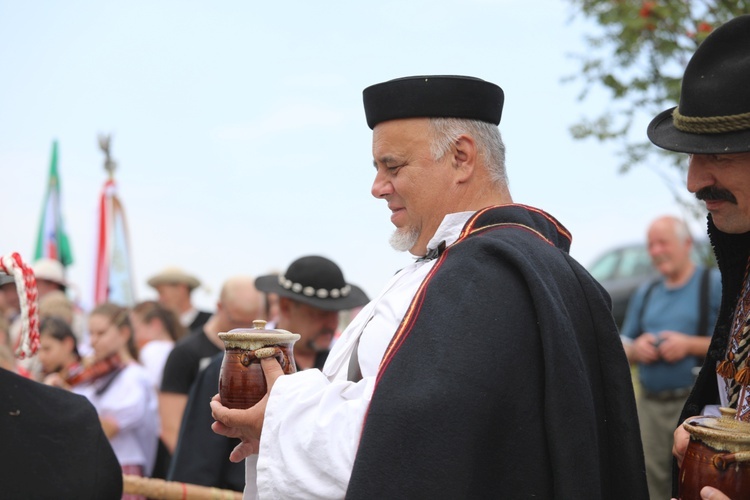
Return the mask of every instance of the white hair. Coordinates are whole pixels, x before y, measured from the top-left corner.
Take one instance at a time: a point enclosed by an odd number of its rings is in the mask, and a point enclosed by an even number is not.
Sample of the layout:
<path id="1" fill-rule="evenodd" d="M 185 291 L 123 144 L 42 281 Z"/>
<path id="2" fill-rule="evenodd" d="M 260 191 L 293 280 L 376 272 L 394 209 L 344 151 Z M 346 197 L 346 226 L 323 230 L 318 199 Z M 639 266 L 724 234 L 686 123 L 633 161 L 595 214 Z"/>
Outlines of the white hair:
<path id="1" fill-rule="evenodd" d="M 505 147 L 498 127 L 490 123 L 482 121 L 454 118 L 430 118 L 429 123 L 432 139 L 430 149 L 435 161 L 439 160 L 449 151 L 451 146 L 460 135 L 465 134 L 473 138 L 477 146 L 478 153 L 484 156 L 484 163 L 490 174 L 492 181 L 499 186 L 507 186 L 508 180 L 505 165 Z"/>
<path id="2" fill-rule="evenodd" d="M 676 217 L 669 216 L 669 219 L 671 219 L 673 223 L 673 226 L 676 237 L 681 241 L 684 242 L 692 241 L 692 236 L 689 229 L 687 223 L 683 219 Z"/>

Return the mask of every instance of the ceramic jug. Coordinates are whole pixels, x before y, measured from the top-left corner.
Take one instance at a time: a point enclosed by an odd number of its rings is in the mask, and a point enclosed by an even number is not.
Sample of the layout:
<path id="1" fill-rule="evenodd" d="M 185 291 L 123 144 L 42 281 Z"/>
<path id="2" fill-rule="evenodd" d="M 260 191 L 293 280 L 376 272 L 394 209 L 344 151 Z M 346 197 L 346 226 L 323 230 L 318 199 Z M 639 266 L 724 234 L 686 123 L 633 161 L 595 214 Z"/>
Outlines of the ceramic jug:
<path id="1" fill-rule="evenodd" d="M 266 394 L 267 388 L 265 377 L 259 360 L 268 357 L 275 357 L 286 375 L 297 371 L 293 353 L 293 345 L 301 337 L 297 334 L 278 329 L 266 329 L 266 321 L 254 320 L 252 328 L 234 329 L 228 332 L 218 333 L 225 346 L 225 353 L 222 361 L 219 384 L 219 392 L 222 402 L 227 408 L 244 409 L 253 406 Z"/>
<path id="2" fill-rule="evenodd" d="M 703 486 L 714 486 L 732 499 L 750 498 L 750 423 L 739 421 L 734 418 L 735 410 L 728 408 L 720 408 L 722 416 L 699 416 L 686 419 L 682 426 L 690 433 L 690 439 L 678 478 L 679 496 L 681 500 L 700 500 L 700 491 Z"/>

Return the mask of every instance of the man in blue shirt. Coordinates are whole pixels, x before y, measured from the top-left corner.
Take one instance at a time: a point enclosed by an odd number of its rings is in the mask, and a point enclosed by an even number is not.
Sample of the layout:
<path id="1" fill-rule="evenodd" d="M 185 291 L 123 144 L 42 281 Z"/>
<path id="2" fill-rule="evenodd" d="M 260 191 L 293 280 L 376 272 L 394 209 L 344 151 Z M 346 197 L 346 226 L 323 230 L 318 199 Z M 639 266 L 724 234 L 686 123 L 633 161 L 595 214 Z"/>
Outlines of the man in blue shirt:
<path id="1" fill-rule="evenodd" d="M 694 381 L 693 370 L 706 354 L 720 305 L 721 285 L 718 269 L 705 270 L 691 259 L 692 239 L 684 222 L 674 217 L 666 216 L 652 221 L 647 234 L 648 250 L 654 266 L 661 276 L 657 281 L 644 284 L 634 295 L 629 305 L 621 332 L 628 360 L 637 365 L 641 389 L 637 404 L 646 464 L 648 486 L 650 498 L 671 498 L 672 441 L 673 431 Z"/>

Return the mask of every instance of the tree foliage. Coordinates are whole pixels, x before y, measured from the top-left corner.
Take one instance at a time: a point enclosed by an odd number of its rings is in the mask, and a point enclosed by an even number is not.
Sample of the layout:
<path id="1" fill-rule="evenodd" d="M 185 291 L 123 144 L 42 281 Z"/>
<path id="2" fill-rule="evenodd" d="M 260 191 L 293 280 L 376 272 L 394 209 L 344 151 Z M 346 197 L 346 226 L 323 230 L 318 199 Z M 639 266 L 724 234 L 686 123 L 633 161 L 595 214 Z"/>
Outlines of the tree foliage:
<path id="1" fill-rule="evenodd" d="M 653 146 L 646 137 L 645 129 L 650 119 L 663 110 L 678 103 L 682 73 L 687 63 L 697 47 L 716 27 L 739 15 L 750 13 L 750 0 L 567 0 L 574 6 L 574 16 L 582 16 L 596 23 L 595 32 L 585 35 L 587 52 L 576 56 L 581 64 L 581 72 L 566 80 L 583 80 L 584 88 L 580 96 L 581 101 L 592 98 L 591 91 L 604 89 L 606 103 L 598 116 L 583 118 L 569 129 L 575 139 L 595 138 L 601 141 L 616 143 L 621 160 L 620 169 L 623 173 L 636 165 L 659 166 L 654 169 L 661 173 L 677 199 L 694 212 L 697 207 L 693 201 L 687 202 L 684 186 L 676 187 L 668 172 L 677 173 L 683 178 L 685 167 L 684 156 L 663 151 Z"/>

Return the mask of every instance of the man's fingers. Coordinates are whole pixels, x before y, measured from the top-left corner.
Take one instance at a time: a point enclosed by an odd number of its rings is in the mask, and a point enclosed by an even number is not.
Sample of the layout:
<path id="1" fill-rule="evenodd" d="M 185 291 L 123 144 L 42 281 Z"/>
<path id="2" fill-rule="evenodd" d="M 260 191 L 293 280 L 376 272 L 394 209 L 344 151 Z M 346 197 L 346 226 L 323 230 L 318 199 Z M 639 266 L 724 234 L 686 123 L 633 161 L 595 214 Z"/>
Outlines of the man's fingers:
<path id="1" fill-rule="evenodd" d="M 216 421 L 217 417 L 216 412 L 221 410 L 221 408 L 224 408 L 222 403 L 221 402 L 220 396 L 217 392 L 217 394 L 213 396 L 209 404 L 212 412 L 212 416 Z"/>
<path id="2" fill-rule="evenodd" d="M 690 435 L 681 424 L 675 430 L 673 434 L 673 448 L 672 452 L 678 463 L 678 467 L 681 467 L 690 437 Z"/>
<path id="3" fill-rule="evenodd" d="M 211 426 L 211 428 L 215 433 L 226 437 L 235 438 L 240 438 L 240 432 L 238 429 L 226 426 L 221 421 L 215 421 Z"/>
<path id="4" fill-rule="evenodd" d="M 257 442 L 242 442 L 236 446 L 231 453 L 229 458 L 231 462 L 235 462 L 236 463 L 241 461 L 253 454 L 258 454 L 258 447 Z"/>
<path id="5" fill-rule="evenodd" d="M 732 500 L 728 496 L 724 494 L 720 491 L 710 486 L 706 486 L 701 489 L 700 494 L 702 500 Z"/>
<path id="6" fill-rule="evenodd" d="M 226 408 L 222 405 L 219 398 L 218 399 L 218 394 L 213 397 L 210 403 L 211 413 L 212 411 L 212 417 L 216 420 L 222 420 L 221 416 L 223 416 L 225 412 Z"/>
<path id="7" fill-rule="evenodd" d="M 227 427 L 231 428 L 244 425 L 249 417 L 245 414 L 246 410 L 232 409 L 223 406 L 216 396 L 210 401 L 210 405 L 213 418 Z"/>
<path id="8" fill-rule="evenodd" d="M 281 366 L 275 358 L 265 358 L 260 360 L 261 365 L 265 376 L 268 389 L 268 393 L 277 379 L 284 374 L 283 370 Z"/>

